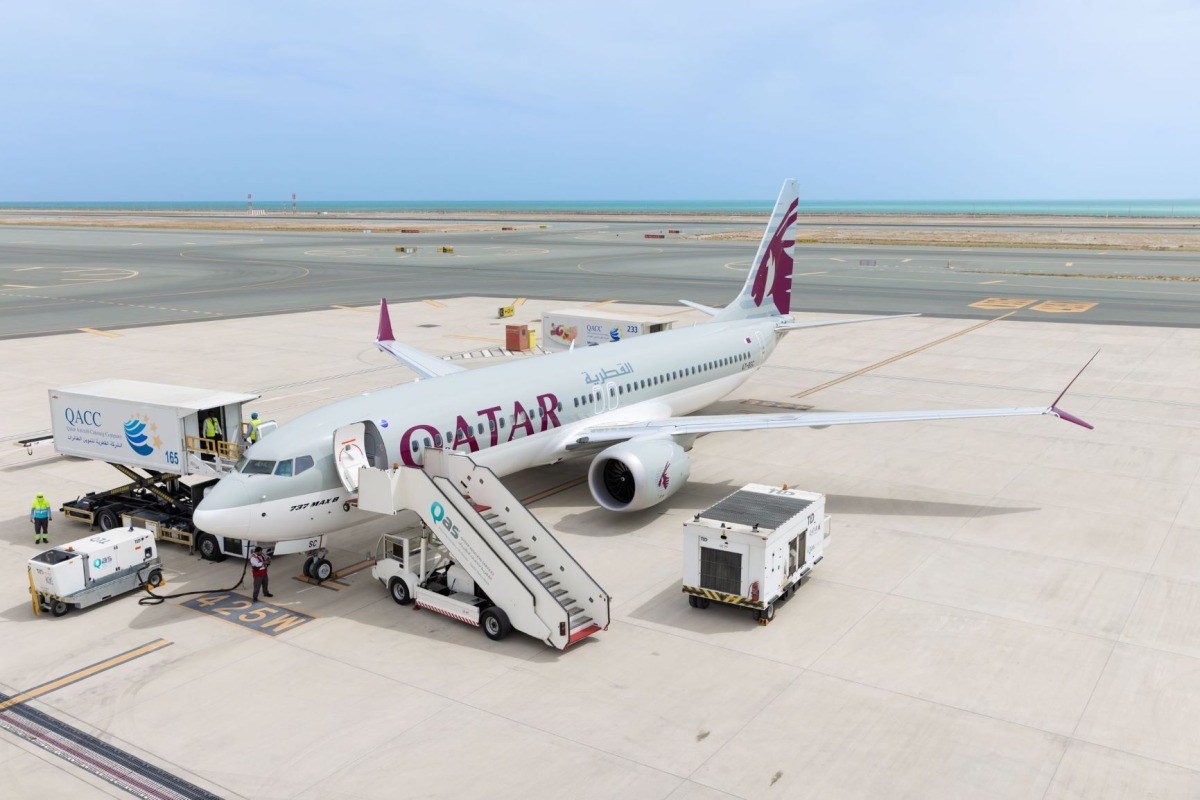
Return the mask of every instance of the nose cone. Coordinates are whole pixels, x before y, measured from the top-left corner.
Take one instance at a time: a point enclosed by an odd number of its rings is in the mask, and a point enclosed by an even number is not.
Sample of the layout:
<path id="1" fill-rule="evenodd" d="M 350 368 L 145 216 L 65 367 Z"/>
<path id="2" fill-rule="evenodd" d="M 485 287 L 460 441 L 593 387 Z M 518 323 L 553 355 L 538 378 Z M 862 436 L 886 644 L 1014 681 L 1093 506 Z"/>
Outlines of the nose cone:
<path id="1" fill-rule="evenodd" d="M 205 532 L 221 536 L 240 539 L 246 538 L 249 527 L 251 508 L 258 498 L 253 496 L 241 475 L 234 474 L 223 478 L 210 488 L 193 513 L 193 521 L 196 527 Z"/>

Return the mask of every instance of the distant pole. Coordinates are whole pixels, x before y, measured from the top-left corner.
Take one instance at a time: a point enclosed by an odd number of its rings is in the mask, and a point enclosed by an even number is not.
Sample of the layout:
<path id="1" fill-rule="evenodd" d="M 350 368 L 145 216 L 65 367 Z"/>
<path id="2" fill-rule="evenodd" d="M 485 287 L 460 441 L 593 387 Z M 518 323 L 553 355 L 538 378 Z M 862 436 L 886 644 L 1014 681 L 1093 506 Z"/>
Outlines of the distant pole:
<path id="1" fill-rule="evenodd" d="M 248 205 L 248 214 L 251 214 L 253 210 L 252 203 L 252 194 L 248 193 L 247 197 Z"/>
<path id="2" fill-rule="evenodd" d="M 295 214 L 296 212 L 296 194 L 294 191 L 292 194 L 292 213 Z"/>

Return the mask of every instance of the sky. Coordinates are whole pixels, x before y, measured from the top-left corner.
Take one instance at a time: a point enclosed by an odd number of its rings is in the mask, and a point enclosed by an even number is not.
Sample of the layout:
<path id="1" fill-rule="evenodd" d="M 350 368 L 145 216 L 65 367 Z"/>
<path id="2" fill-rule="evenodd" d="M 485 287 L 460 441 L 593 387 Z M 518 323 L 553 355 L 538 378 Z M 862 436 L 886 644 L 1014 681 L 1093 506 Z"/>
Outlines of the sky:
<path id="1" fill-rule="evenodd" d="M 786 2 L 437 2 L 64 2 L 8 4 L 0 31 L 0 201 L 239 200 L 251 191 L 261 201 L 305 200 L 772 200 L 783 178 L 798 177 L 804 197 L 820 200 L 988 199 L 1177 199 L 1200 197 L 1200 0 L 1015 0 L 1008 2 L 821 0 Z"/>

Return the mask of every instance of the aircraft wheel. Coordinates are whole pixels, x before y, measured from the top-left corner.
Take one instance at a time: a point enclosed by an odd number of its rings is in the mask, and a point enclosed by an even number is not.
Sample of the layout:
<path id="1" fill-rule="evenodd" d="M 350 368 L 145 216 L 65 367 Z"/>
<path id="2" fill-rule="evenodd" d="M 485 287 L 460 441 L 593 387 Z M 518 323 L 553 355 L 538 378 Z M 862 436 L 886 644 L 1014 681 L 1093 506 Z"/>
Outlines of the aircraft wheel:
<path id="1" fill-rule="evenodd" d="M 496 641 L 503 639 L 511 631 L 512 627 L 506 613 L 498 607 L 492 607 L 485 610 L 481 616 L 481 626 L 489 639 Z"/>
<path id="2" fill-rule="evenodd" d="M 61 617 L 68 613 L 71 607 L 69 603 L 59 600 L 55 600 L 51 606 L 51 612 L 56 617 Z"/>
<path id="3" fill-rule="evenodd" d="M 393 600 L 400 605 L 407 605 L 411 603 L 413 599 L 406 583 L 402 578 L 394 577 L 389 581 L 389 590 Z"/>
<path id="4" fill-rule="evenodd" d="M 315 561 L 311 568 L 311 577 L 318 582 L 322 582 L 329 579 L 333 572 L 331 563 L 327 560 L 322 558 Z"/>
<path id="5" fill-rule="evenodd" d="M 303 565 L 302 572 L 304 576 L 312 578 L 312 568 L 317 558 L 309 556 L 305 561 Z"/>

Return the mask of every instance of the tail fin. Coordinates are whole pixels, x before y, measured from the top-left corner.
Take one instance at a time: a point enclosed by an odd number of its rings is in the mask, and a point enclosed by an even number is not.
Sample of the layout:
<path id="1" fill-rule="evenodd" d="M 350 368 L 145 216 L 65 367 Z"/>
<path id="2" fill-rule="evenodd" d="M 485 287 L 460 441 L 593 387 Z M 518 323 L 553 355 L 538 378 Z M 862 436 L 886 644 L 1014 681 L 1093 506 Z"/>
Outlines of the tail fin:
<path id="1" fill-rule="evenodd" d="M 723 321 L 789 314 L 793 267 L 793 257 L 789 250 L 794 244 L 793 227 L 797 219 L 798 207 L 798 185 L 795 179 L 786 179 L 783 185 L 745 284 L 736 299 L 714 316 L 711 321 Z"/>

